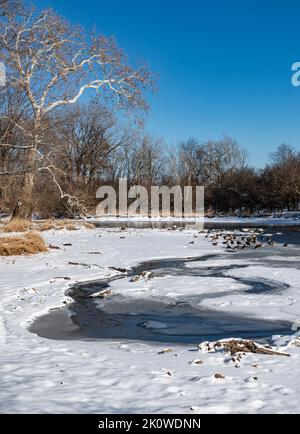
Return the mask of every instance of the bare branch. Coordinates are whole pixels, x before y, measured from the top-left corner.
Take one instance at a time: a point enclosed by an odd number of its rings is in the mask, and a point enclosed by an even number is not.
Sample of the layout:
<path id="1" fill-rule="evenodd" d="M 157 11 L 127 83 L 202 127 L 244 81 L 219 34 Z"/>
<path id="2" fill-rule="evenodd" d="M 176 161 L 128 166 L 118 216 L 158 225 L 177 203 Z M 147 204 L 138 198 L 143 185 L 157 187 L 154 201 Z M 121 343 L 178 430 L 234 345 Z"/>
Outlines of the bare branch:
<path id="1" fill-rule="evenodd" d="M 50 166 L 46 166 L 38 168 L 38 172 L 45 171 L 47 171 L 51 176 L 54 183 L 58 189 L 60 196 L 61 200 L 65 200 L 65 202 L 69 210 L 72 211 L 75 209 L 79 210 L 84 216 L 87 212 L 87 211 L 83 203 L 75 196 L 73 196 L 64 192 L 62 188 L 57 179 L 57 177 L 55 171 L 59 171 L 58 170 L 54 165 L 48 165 Z"/>
<path id="2" fill-rule="evenodd" d="M 29 146 L 23 145 L 25 146 L 20 145 L 10 144 L 4 144 L 0 143 L 0 147 L 5 148 L 18 149 L 22 150 L 31 149 L 35 149 L 35 147 L 33 146 Z"/>

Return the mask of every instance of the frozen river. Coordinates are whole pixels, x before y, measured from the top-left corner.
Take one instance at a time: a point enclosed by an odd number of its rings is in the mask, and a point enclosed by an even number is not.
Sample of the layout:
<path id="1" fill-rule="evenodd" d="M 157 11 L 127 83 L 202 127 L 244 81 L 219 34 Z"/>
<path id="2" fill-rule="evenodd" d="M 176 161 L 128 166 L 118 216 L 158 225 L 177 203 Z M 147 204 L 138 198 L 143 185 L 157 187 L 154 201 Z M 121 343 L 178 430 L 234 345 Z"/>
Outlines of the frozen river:
<path id="1" fill-rule="evenodd" d="M 251 338 L 266 341 L 273 335 L 287 335 L 291 333 L 292 323 L 287 321 L 269 320 L 259 317 L 250 318 L 241 314 L 236 314 L 201 307 L 201 302 L 208 299 L 219 299 L 223 297 L 252 294 L 280 294 L 286 291 L 289 285 L 273 278 L 234 275 L 236 270 L 245 269 L 254 262 L 258 261 L 261 266 L 276 268 L 282 266 L 294 269 L 299 269 L 300 243 L 300 231 L 296 229 L 284 229 L 274 228 L 258 235 L 258 242 L 264 243 L 268 240 L 274 240 L 275 246 L 259 249 L 248 249 L 243 251 L 186 258 L 153 260 L 144 262 L 132 268 L 128 274 L 75 285 L 67 292 L 73 302 L 66 307 L 54 310 L 36 319 L 30 327 L 30 331 L 44 338 L 59 340 L 68 339 L 99 339 L 175 343 L 195 344 L 205 340 L 214 340 L 232 337 Z M 190 278 L 197 279 L 193 294 L 181 295 L 174 300 L 164 296 L 138 297 L 130 298 L 118 291 L 118 282 L 121 286 L 124 280 L 128 281 L 143 272 L 152 274 L 153 279 L 166 276 L 184 278 L 186 283 Z M 201 287 L 202 279 L 210 278 L 223 279 L 226 287 L 226 281 L 235 282 L 239 285 L 230 291 L 215 291 L 213 285 L 206 292 L 196 290 Z M 90 296 L 102 290 L 110 290 L 112 282 L 114 288 L 110 297 L 100 300 Z"/>

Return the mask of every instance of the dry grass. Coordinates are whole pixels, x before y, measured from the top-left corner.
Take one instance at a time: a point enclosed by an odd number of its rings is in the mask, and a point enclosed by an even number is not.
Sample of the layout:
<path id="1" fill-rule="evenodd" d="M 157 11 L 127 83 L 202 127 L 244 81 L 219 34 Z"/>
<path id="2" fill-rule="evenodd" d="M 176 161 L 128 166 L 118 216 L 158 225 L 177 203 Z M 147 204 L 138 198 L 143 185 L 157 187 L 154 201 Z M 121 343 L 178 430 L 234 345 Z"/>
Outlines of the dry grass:
<path id="1" fill-rule="evenodd" d="M 15 232 L 26 232 L 31 226 L 31 222 L 28 220 L 22 219 L 18 219 L 16 218 L 5 224 L 1 226 L 1 230 L 4 232 L 10 233 Z"/>
<path id="2" fill-rule="evenodd" d="M 39 231 L 58 230 L 62 230 L 64 229 L 70 231 L 76 231 L 80 229 L 82 227 L 84 227 L 88 229 L 95 229 L 95 226 L 91 224 L 84 222 L 75 222 L 71 220 L 48 220 L 43 222 L 36 224 L 35 228 Z"/>
<path id="3" fill-rule="evenodd" d="M 64 229 L 68 231 L 76 231 L 83 227 L 87 229 L 95 229 L 95 226 L 89 223 L 85 222 L 76 222 L 68 219 L 60 220 L 51 219 L 40 222 L 33 222 L 28 220 L 20 219 L 14 219 L 8 222 L 0 224 L 0 232 L 12 233 L 15 232 L 25 232 L 30 230 L 34 230 L 40 232 L 52 230 L 56 230 L 56 231 Z"/>
<path id="4" fill-rule="evenodd" d="M 95 225 L 90 223 L 84 222 L 83 225 L 86 229 L 91 229 L 91 230 L 95 229 Z"/>
<path id="5" fill-rule="evenodd" d="M 63 229 L 65 229 L 69 231 L 75 231 L 80 229 L 79 226 L 74 225 L 76 224 L 70 223 L 66 223 L 63 227 Z"/>
<path id="6" fill-rule="evenodd" d="M 21 236 L 0 237 L 0 256 L 30 255 L 44 252 L 48 251 L 46 245 L 42 237 L 38 233 L 34 232 L 30 232 L 25 235 Z"/>
<path id="7" fill-rule="evenodd" d="M 35 225 L 35 229 L 41 232 L 47 231 L 55 229 L 56 231 L 57 227 L 57 224 L 56 226 L 55 220 L 48 220 L 41 223 L 39 223 Z"/>
<path id="8" fill-rule="evenodd" d="M 37 229 L 42 231 L 54 229 L 55 230 L 61 230 L 65 229 L 71 231 L 79 230 L 79 224 L 74 223 L 72 220 L 48 220 L 42 223 L 40 223 L 37 227 Z"/>

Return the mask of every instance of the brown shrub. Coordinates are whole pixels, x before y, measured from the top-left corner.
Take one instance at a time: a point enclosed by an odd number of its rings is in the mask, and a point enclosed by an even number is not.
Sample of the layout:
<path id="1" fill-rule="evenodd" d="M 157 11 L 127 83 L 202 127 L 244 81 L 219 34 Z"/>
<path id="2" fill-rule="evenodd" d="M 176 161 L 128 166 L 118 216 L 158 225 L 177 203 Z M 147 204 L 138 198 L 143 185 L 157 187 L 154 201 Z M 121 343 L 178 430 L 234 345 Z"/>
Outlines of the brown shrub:
<path id="1" fill-rule="evenodd" d="M 29 230 L 34 230 L 40 232 L 54 230 L 58 231 L 64 229 L 70 231 L 75 231 L 80 229 L 80 227 L 84 227 L 87 229 L 95 229 L 95 226 L 93 224 L 86 222 L 75 222 L 69 219 L 59 220 L 51 219 L 40 222 L 33 222 L 29 220 L 19 219 L 14 219 L 7 223 L 0 221 L 0 232 L 12 233 L 13 232 L 25 232 Z"/>
<path id="2" fill-rule="evenodd" d="M 28 234 L 21 236 L 4 237 L 0 237 L 0 256 L 11 256 L 20 255 L 35 254 L 48 251 L 46 245 L 42 237 L 38 233 L 34 232 L 29 232 Z"/>
<path id="3" fill-rule="evenodd" d="M 26 232 L 31 227 L 31 223 L 29 220 L 21 219 L 15 218 L 17 219 L 13 219 L 7 223 L 3 225 L 1 225 L 1 230 L 4 232 L 10 233 L 15 232 Z"/>

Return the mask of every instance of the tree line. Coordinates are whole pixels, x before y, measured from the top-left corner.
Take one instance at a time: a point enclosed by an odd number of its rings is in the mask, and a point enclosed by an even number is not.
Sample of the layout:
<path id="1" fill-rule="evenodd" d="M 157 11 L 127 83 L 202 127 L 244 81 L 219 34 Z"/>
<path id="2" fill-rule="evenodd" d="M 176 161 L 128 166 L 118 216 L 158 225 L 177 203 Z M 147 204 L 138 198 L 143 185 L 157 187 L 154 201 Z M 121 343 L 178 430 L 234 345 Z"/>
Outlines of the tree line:
<path id="1" fill-rule="evenodd" d="M 189 139 L 175 146 L 168 146 L 164 140 L 151 137 L 143 129 L 144 116 L 148 108 L 145 96 L 155 85 L 156 78 L 144 64 L 133 68 L 114 39 L 74 26 L 52 11 L 40 11 L 27 8 L 19 1 L 0 0 L 0 61 L 6 65 L 7 85 L 0 89 L 0 212 L 10 212 L 16 217 L 28 217 L 34 213 L 42 217 L 93 213 L 97 204 L 96 191 L 102 185 L 117 186 L 120 178 L 128 178 L 128 186 L 141 185 L 149 189 L 155 185 L 205 186 L 205 203 L 207 212 L 237 212 L 243 214 L 265 211 L 298 209 L 300 198 L 300 153 L 288 144 L 280 144 L 264 168 L 258 169 L 249 166 L 246 153 L 233 138 L 227 137 L 202 143 L 196 139 Z"/>

